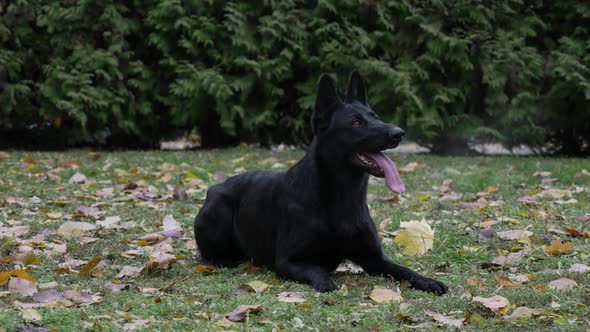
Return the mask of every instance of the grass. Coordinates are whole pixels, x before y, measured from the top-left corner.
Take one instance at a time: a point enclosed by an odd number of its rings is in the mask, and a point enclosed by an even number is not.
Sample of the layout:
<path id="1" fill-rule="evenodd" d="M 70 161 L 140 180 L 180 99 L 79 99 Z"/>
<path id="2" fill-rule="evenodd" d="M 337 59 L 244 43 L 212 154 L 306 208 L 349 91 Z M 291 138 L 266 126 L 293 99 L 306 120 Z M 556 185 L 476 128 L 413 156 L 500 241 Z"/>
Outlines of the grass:
<path id="1" fill-rule="evenodd" d="M 19 265 L 0 259 L 0 272 L 24 268 L 33 276 L 38 284 L 57 282 L 57 290 L 87 290 L 103 297 L 98 304 L 65 307 L 58 305 L 37 308 L 42 320 L 27 319 L 15 301 L 33 302 L 30 297 L 15 294 L 0 288 L 0 326 L 8 331 L 35 325 L 62 331 L 83 329 L 117 331 L 139 319 L 150 320 L 138 330 L 295 330 L 352 331 L 429 330 L 438 325 L 424 311 L 432 311 L 464 320 L 462 330 L 533 330 L 582 331 L 590 329 L 590 286 L 588 273 L 555 273 L 551 269 L 566 269 L 575 263 L 588 264 L 590 254 L 589 239 L 551 232 L 569 227 L 589 233 L 590 223 L 574 219 L 590 212 L 590 176 L 576 176 L 583 168 L 590 170 L 590 161 L 583 159 L 559 159 L 496 157 L 448 158 L 420 155 L 393 156 L 397 165 L 419 162 L 420 168 L 402 175 L 408 190 L 396 204 L 381 198 L 390 196 L 381 180 L 371 180 L 368 201 L 376 224 L 387 218 L 392 221 L 386 231 L 396 231 L 401 221 L 428 219 L 435 230 L 434 249 L 421 257 L 402 256 L 390 239 L 385 239 L 384 250 L 393 259 L 426 275 L 440 279 L 450 286 L 449 293 L 440 297 L 402 287 L 403 303 L 378 304 L 368 297 L 376 285 L 396 290 L 401 285 L 389 279 L 349 273 L 334 273 L 336 285 L 345 285 L 348 290 L 318 295 L 308 286 L 277 279 L 274 273 L 248 265 L 206 273 L 195 270 L 199 263 L 187 245 L 192 239 L 192 222 L 204 198 L 206 187 L 216 182 L 216 173 L 232 174 L 257 169 L 284 169 L 301 157 L 302 151 L 275 152 L 249 148 L 236 149 L 189 152 L 102 152 L 76 151 L 60 153 L 10 152 L 8 158 L 0 161 L 0 220 L 6 228 L 12 224 L 30 225 L 29 232 L 20 236 L 0 237 L 0 257 L 17 257 L 25 241 L 44 231 L 56 231 L 65 220 L 95 223 L 95 217 L 76 216 L 77 207 L 94 206 L 100 210 L 100 216 L 119 216 L 122 222 L 134 221 L 136 225 L 129 229 L 97 229 L 90 234 L 97 240 L 88 243 L 51 233 L 43 241 L 31 244 L 36 255 Z M 120 255 L 140 237 L 160 230 L 159 226 L 165 215 L 173 215 L 182 226 L 184 237 L 173 241 L 172 247 L 178 261 L 166 268 L 119 281 L 131 284 L 130 289 L 115 293 L 104 284 L 113 281 L 123 265 L 141 266 L 150 259 L 147 254 L 131 258 Z M 498 254 L 521 250 L 526 244 L 497 238 L 480 239 L 478 226 L 483 220 L 510 219 L 494 226 L 495 230 L 526 229 L 534 233 L 530 238 L 533 251 L 512 266 L 484 268 Z M 553 198 L 539 199 L 540 205 L 531 206 L 518 202 L 517 198 L 541 192 L 541 178 L 532 175 L 538 171 L 550 171 L 560 181 L 548 186 L 571 191 L 576 204 L 557 204 Z M 510 320 L 471 300 L 472 296 L 490 297 L 498 294 L 509 300 L 508 314 L 520 306 L 541 310 L 533 318 Z M 58 264 L 74 258 L 86 261 L 98 255 L 103 261 L 88 278 L 75 273 L 57 273 Z M 120 192 L 120 188 L 131 181 L 145 187 L 153 186 L 163 198 L 154 201 L 134 198 L 132 194 Z M 222 318 L 241 304 L 262 305 L 262 311 L 232 325 Z M 542 248 L 558 238 L 573 242 L 574 250 L 559 256 L 547 255 Z M 516 289 L 498 286 L 497 277 L 523 273 L 531 279 Z M 257 279 L 271 285 L 269 289 L 261 293 L 236 294 L 238 286 Z M 452 179 L 451 190 L 464 196 L 459 201 L 439 202 L 440 187 L 444 179 Z M 276 295 L 286 291 L 301 291 L 308 300 L 300 304 L 279 302 Z M 575 280 L 579 286 L 566 290 L 551 289 L 547 283 L 563 277 Z M 67 245 L 67 254 L 50 256 L 43 252 L 47 244 L 63 243 Z M 188 201 L 173 200 L 171 186 L 183 182 L 188 194 Z M 87 184 L 68 183 L 68 179 L 76 172 L 86 174 Z M 482 208 L 466 209 L 461 204 L 481 199 L 487 203 Z M 105 198 L 96 195 L 98 189 L 114 187 L 114 197 Z M 439 330 L 455 330 L 449 325 L 440 325 Z M 165 292 L 156 291 L 173 283 Z M 490 193 L 477 195 L 488 187 Z M 546 212 L 545 217 L 534 211 Z"/>

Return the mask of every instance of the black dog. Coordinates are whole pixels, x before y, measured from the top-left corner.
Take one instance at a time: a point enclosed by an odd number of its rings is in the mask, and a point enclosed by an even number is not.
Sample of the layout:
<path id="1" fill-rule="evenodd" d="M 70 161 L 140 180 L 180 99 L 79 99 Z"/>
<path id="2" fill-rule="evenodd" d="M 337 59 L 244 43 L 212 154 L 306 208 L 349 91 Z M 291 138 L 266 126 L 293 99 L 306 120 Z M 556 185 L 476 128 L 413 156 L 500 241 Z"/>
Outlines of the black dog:
<path id="1" fill-rule="evenodd" d="M 233 266 L 246 260 L 268 267 L 284 278 L 307 283 L 320 292 L 332 291 L 337 288 L 328 275 L 346 258 L 358 264 L 369 274 L 390 276 L 400 281 L 405 280 L 416 289 L 442 294 L 448 291 L 443 283 L 423 276 L 405 267 L 394 264 L 382 252 L 375 225 L 369 214 L 366 199 L 368 174 L 384 177 L 390 190 L 401 194 L 405 189 L 393 162 L 380 151 L 398 146 L 404 134 L 399 127 L 382 122 L 368 105 L 365 86 L 359 72 L 352 72 L 345 102 L 339 101 L 333 79 L 325 74 L 321 76 L 312 120 L 313 140 L 302 160 L 285 172 L 256 171 L 238 175 L 210 188 L 203 206 L 194 222 L 195 237 L 203 259 L 217 265 Z"/>

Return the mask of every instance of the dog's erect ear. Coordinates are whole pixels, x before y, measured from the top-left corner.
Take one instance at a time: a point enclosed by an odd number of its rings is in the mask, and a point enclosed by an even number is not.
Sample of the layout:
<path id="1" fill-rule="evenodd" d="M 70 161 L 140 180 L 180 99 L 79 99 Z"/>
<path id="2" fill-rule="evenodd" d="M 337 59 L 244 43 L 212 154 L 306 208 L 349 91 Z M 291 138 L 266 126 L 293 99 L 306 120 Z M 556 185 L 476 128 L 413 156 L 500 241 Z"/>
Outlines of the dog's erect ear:
<path id="1" fill-rule="evenodd" d="M 357 101 L 363 104 L 368 105 L 367 100 L 367 94 L 365 84 L 363 79 L 358 71 L 352 71 L 348 87 L 348 90 L 346 98 L 346 102 L 351 103 L 349 102 Z"/>
<path id="2" fill-rule="evenodd" d="M 320 76 L 315 105 L 311 120 L 312 130 L 314 134 L 316 134 L 329 125 L 329 120 L 337 105 L 341 103 L 341 102 L 338 96 L 334 80 L 327 74 L 325 73 Z"/>

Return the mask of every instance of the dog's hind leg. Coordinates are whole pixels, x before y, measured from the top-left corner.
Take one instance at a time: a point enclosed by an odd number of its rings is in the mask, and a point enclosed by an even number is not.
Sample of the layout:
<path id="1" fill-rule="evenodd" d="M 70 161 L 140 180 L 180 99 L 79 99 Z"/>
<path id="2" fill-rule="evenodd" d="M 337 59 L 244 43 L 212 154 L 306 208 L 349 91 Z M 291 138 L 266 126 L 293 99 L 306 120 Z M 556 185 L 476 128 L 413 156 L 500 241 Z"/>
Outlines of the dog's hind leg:
<path id="1" fill-rule="evenodd" d="M 239 246 L 234 234 L 233 227 L 233 218 L 235 214 L 230 199 L 219 191 L 212 188 L 209 192 L 205 201 L 194 222 L 194 232 L 197 245 L 203 259 L 210 264 L 226 267 L 231 267 L 236 265 L 245 260 L 245 256 Z"/>

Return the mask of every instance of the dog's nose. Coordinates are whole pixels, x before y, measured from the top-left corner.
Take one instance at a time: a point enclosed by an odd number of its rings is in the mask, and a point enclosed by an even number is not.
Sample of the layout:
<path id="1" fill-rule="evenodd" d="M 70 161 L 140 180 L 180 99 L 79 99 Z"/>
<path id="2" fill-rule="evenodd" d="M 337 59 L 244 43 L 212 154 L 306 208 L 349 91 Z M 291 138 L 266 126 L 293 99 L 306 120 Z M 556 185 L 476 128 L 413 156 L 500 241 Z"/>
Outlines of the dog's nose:
<path id="1" fill-rule="evenodd" d="M 389 131 L 389 136 L 392 141 L 400 142 L 405 134 L 405 133 L 402 129 L 398 127 L 395 127 Z"/>

